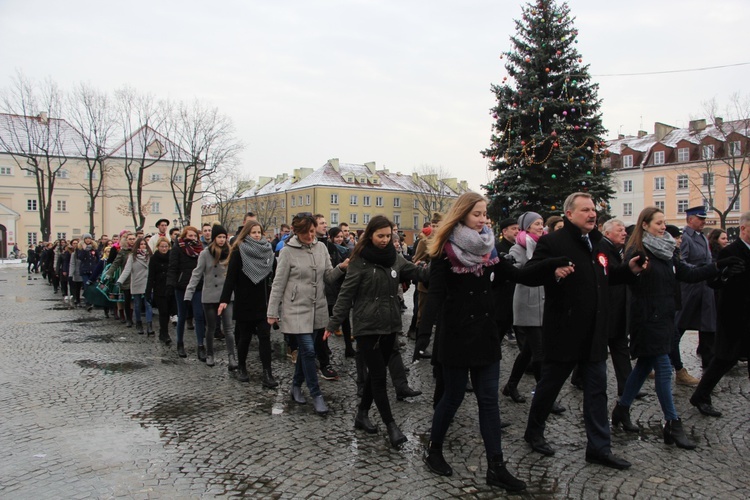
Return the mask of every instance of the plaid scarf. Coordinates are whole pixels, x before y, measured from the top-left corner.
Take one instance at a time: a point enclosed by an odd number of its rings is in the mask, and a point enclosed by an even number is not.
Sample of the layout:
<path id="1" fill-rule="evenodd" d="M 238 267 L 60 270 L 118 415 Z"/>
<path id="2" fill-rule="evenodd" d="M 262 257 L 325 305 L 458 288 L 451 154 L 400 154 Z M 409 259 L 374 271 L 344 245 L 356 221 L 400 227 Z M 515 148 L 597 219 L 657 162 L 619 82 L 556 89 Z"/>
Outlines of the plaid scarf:
<path id="1" fill-rule="evenodd" d="M 191 240 L 180 238 L 178 240 L 178 246 L 185 252 L 187 256 L 193 258 L 197 258 L 203 249 L 203 248 L 199 240 Z"/>

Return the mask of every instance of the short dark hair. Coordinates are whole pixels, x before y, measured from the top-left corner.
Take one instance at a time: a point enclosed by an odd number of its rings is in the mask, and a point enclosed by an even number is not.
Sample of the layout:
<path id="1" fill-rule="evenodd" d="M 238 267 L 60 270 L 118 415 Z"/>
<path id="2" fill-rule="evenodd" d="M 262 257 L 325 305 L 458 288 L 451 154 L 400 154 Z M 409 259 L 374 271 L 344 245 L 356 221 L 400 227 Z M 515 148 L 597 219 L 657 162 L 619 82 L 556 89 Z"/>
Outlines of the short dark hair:
<path id="1" fill-rule="evenodd" d="M 338 227 L 340 228 L 347 227 L 348 229 L 349 225 L 349 224 L 345 222 L 341 222 Z"/>
<path id="2" fill-rule="evenodd" d="M 288 224 L 282 223 L 280 227 L 282 230 L 285 229 L 291 229 L 291 228 Z"/>
<path id="3" fill-rule="evenodd" d="M 202 228 L 207 227 L 212 227 L 212 224 L 207 222 L 206 222 L 202 224 Z"/>
<path id="4" fill-rule="evenodd" d="M 176 227 L 174 227 L 170 229 L 169 232 L 170 235 L 174 234 L 175 232 L 179 233 L 180 231 L 180 229 Z"/>
<path id="5" fill-rule="evenodd" d="M 326 217 L 322 214 L 318 213 L 313 216 L 316 222 L 320 220 L 321 218 L 325 218 Z"/>

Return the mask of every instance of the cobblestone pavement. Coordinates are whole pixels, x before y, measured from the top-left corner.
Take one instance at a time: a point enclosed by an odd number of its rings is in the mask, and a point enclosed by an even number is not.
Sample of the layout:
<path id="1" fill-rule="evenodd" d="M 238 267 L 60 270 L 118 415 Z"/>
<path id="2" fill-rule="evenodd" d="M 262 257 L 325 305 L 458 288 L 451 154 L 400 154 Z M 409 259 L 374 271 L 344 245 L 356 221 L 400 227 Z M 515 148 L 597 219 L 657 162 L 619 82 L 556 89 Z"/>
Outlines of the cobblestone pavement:
<path id="1" fill-rule="evenodd" d="M 281 335 L 273 333 L 274 369 L 281 383 L 277 391 L 262 390 L 256 342 L 251 347 L 250 384 L 239 383 L 228 374 L 222 345 L 213 369 L 196 360 L 194 334 L 187 332 L 189 358 L 180 359 L 174 350 L 104 317 L 102 311 L 69 310 L 37 274 L 29 278 L 22 267 L 0 268 L 0 381 L 0 409 L 0 498 L 190 498 L 236 496 L 276 498 L 498 498 L 505 492 L 485 485 L 486 460 L 478 430 L 476 400 L 469 394 L 448 433 L 445 456 L 454 469 L 452 478 L 432 475 L 421 461 L 431 417 L 431 370 L 427 362 L 410 367 L 410 384 L 426 394 L 406 402 L 393 401 L 394 415 L 410 441 L 400 450 L 390 449 L 382 422 L 378 436 L 353 430 L 355 404 L 354 360 L 343 358 L 343 341 L 338 336 L 330 340 L 341 381 L 320 381 L 332 413 L 324 419 L 314 414 L 310 406 L 291 404 L 288 395 L 292 365 L 287 359 Z M 687 403 L 690 389 L 678 386 L 674 389 L 676 405 L 691 436 L 700 444 L 696 451 L 680 450 L 660 442 L 660 412 L 651 381 L 646 383 L 650 395 L 633 405 L 633 416 L 643 428 L 639 436 L 613 431 L 614 451 L 634 463 L 629 471 L 621 472 L 585 463 L 582 394 L 567 383 L 560 398 L 569 411 L 550 419 L 546 436 L 558 453 L 550 459 L 530 451 L 522 437 L 529 403 L 515 404 L 501 396 L 502 419 L 512 423 L 504 435 L 504 448 L 510 469 L 529 484 L 525 498 L 748 498 L 750 494 L 748 455 L 750 416 L 747 373 L 743 362 L 721 382 L 715 403 L 726 415 L 718 420 L 702 416 Z M 686 335 L 683 350 L 690 372 L 697 373 L 694 333 Z M 517 347 L 507 344 L 501 378 L 505 381 Z M 529 396 L 534 381 L 527 375 L 520 387 Z M 610 402 L 615 391 L 610 379 Z M 374 407 L 370 417 L 379 421 Z"/>

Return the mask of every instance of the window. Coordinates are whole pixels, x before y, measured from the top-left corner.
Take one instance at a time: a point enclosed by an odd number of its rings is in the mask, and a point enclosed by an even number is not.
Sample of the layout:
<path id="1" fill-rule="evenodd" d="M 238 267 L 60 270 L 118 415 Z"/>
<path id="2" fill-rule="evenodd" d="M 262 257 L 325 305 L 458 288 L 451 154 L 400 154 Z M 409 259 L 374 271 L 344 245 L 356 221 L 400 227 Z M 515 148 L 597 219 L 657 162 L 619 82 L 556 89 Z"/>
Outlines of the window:
<path id="1" fill-rule="evenodd" d="M 633 192 L 633 181 L 631 180 L 624 180 L 623 183 L 623 192 Z"/>
<path id="2" fill-rule="evenodd" d="M 160 202 L 152 202 L 151 205 L 151 213 L 157 214 L 160 213 Z"/>
<path id="3" fill-rule="evenodd" d="M 665 201 L 663 200 L 658 200 L 660 201 L 655 201 L 655 205 L 657 209 L 658 208 L 663 211 L 665 210 Z"/>
<path id="4" fill-rule="evenodd" d="M 37 209 L 37 200 L 35 199 L 28 199 L 27 202 L 27 206 L 26 210 L 29 211 L 36 211 Z"/>
<path id="5" fill-rule="evenodd" d="M 302 206 L 303 204 L 303 198 L 300 194 L 300 196 L 298 196 L 298 206 Z"/>
<path id="6" fill-rule="evenodd" d="M 654 190 L 658 190 L 661 191 L 665 189 L 665 178 L 663 177 L 655 177 L 654 180 Z"/>
<path id="7" fill-rule="evenodd" d="M 688 207 L 688 200 L 678 200 L 677 203 L 677 213 L 682 214 L 684 214 Z"/>
<path id="8" fill-rule="evenodd" d="M 66 212 L 67 210 L 67 201 L 65 200 L 57 200 L 56 203 L 56 211 L 61 212 Z"/>
<path id="9" fill-rule="evenodd" d="M 86 203 L 86 213 L 91 212 L 91 208 L 92 204 L 90 200 L 87 200 Z"/>
<path id="10" fill-rule="evenodd" d="M 87 170 L 84 175 L 84 179 L 87 180 L 96 180 L 98 175 L 96 171 L 93 171 Z"/>
<path id="11" fill-rule="evenodd" d="M 705 186 L 713 186 L 714 184 L 714 173 L 703 173 L 702 176 L 702 185 Z"/>
<path id="12" fill-rule="evenodd" d="M 623 203 L 623 216 L 632 216 L 632 203 Z"/>
<path id="13" fill-rule="evenodd" d="M 689 188 L 689 180 L 688 175 L 682 174 L 677 176 L 677 189 L 680 190 L 684 190 Z"/>
<path id="14" fill-rule="evenodd" d="M 740 172 L 732 168 L 730 168 L 727 174 L 727 185 L 730 185 L 729 186 L 738 184 L 738 180 Z"/>
<path id="15" fill-rule="evenodd" d="M 735 199 L 734 203 L 730 203 L 730 210 L 733 211 L 739 212 L 741 209 L 740 198 L 739 196 Z M 731 202 L 731 198 L 727 201 Z"/>
<path id="16" fill-rule="evenodd" d="M 161 180 L 161 174 L 156 173 L 152 173 L 150 176 L 150 181 L 155 182 L 157 182 Z"/>
<path id="17" fill-rule="evenodd" d="M 436 201 L 433 200 L 431 203 L 431 209 L 432 211 L 436 211 L 437 209 Z"/>
<path id="18" fill-rule="evenodd" d="M 350 216 L 350 223 L 353 224 L 357 224 L 358 214 L 356 213 L 351 213 Z"/>
<path id="19" fill-rule="evenodd" d="M 330 224 L 333 225 L 337 225 L 339 222 L 339 212 L 337 211 L 331 211 L 330 214 Z"/>
<path id="20" fill-rule="evenodd" d="M 59 240 L 62 239 L 67 240 L 67 233 L 65 232 L 57 232 L 57 238 L 55 238 Z"/>
<path id="21" fill-rule="evenodd" d="M 0 167 L 0 175 L 12 175 L 12 167 Z"/>
<path id="22" fill-rule="evenodd" d="M 339 204 L 338 203 L 338 194 L 331 194 L 330 197 L 330 204 L 335 205 Z"/>
<path id="23" fill-rule="evenodd" d="M 415 198 L 413 201 L 413 207 L 414 209 L 418 209 L 419 207 L 419 200 Z"/>
<path id="24" fill-rule="evenodd" d="M 690 159 L 689 148 L 678 148 L 677 154 L 677 158 L 678 162 L 688 162 Z"/>
<path id="25" fill-rule="evenodd" d="M 381 197 L 379 196 L 375 198 L 375 203 L 377 207 L 383 207 L 383 197 Z"/>
<path id="26" fill-rule="evenodd" d="M 28 233 L 27 234 L 27 243 L 29 246 L 38 244 L 37 233 L 35 232 L 30 232 Z"/>
<path id="27" fill-rule="evenodd" d="M 626 155 L 622 157 L 622 167 L 625 168 L 632 168 L 633 166 L 633 155 Z"/>
<path id="28" fill-rule="evenodd" d="M 35 176 L 36 172 L 35 170 L 25 170 L 25 175 L 28 177 Z"/>
<path id="29" fill-rule="evenodd" d="M 180 206 L 180 205 L 176 203 L 174 206 L 174 211 L 172 212 L 178 214 L 181 213 Z"/>
<path id="30" fill-rule="evenodd" d="M 296 205 L 295 201 L 295 197 L 293 195 L 291 198 L 291 207 L 295 207 Z"/>
<path id="31" fill-rule="evenodd" d="M 732 157 L 740 156 L 742 155 L 741 150 L 741 142 L 739 141 L 733 141 L 729 143 L 729 156 L 734 156 Z"/>
<path id="32" fill-rule="evenodd" d="M 182 174 L 175 174 L 172 179 L 173 179 L 174 182 L 183 182 L 184 177 L 183 176 Z"/>
<path id="33" fill-rule="evenodd" d="M 350 205 L 357 205 L 358 203 L 358 195 L 350 195 Z"/>
<path id="34" fill-rule="evenodd" d="M 69 177 L 69 171 L 64 169 L 60 169 L 57 173 L 56 177 L 60 179 L 68 179 Z"/>
<path id="35" fill-rule="evenodd" d="M 419 229 L 419 217 L 418 215 L 414 215 L 413 218 L 413 229 Z"/>
<path id="36" fill-rule="evenodd" d="M 311 203 L 311 195 L 307 194 L 309 195 L 306 195 L 306 205 L 308 205 L 308 207 Z"/>
<path id="37" fill-rule="evenodd" d="M 393 218 L 393 223 L 400 226 L 401 222 L 401 215 L 398 213 L 394 213 Z"/>
<path id="38" fill-rule="evenodd" d="M 371 197 L 369 196 L 363 196 L 363 206 L 371 206 Z"/>
<path id="39" fill-rule="evenodd" d="M 653 164 L 656 165 L 661 165 L 665 163 L 665 152 L 663 151 L 657 151 L 655 152 L 654 153 L 653 160 Z"/>
<path id="40" fill-rule="evenodd" d="M 364 213 L 363 216 L 362 220 L 363 224 L 368 224 L 370 221 L 370 214 L 368 213 Z"/>
<path id="41" fill-rule="evenodd" d="M 401 206 L 401 202 L 399 197 L 395 197 L 393 200 L 393 207 L 396 208 L 400 208 Z"/>
<path id="42" fill-rule="evenodd" d="M 127 211 L 128 214 L 133 214 L 134 212 L 134 207 L 133 202 L 128 202 L 128 206 Z"/>
<path id="43" fill-rule="evenodd" d="M 702 159 L 705 160 L 713 159 L 715 151 L 714 150 L 714 145 L 708 144 L 710 145 L 704 145 L 702 148 Z"/>
<path id="44" fill-rule="evenodd" d="M 282 199 L 280 203 L 280 205 L 281 209 L 285 209 L 286 207 L 286 200 L 284 199 Z"/>

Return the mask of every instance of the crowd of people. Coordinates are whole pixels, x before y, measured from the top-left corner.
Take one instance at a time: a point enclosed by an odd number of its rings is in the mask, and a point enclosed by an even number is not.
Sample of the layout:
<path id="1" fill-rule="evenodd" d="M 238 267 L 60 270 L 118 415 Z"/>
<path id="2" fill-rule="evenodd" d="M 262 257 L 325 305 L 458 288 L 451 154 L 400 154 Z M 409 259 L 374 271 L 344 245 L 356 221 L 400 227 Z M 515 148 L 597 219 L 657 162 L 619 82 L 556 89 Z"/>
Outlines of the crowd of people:
<path id="1" fill-rule="evenodd" d="M 61 240 L 29 249 L 28 272 L 40 272 L 70 307 L 102 308 L 105 314 L 144 335 L 155 335 L 153 316 L 158 313 L 158 341 L 171 347 L 170 321 L 174 324 L 177 356 L 186 357 L 185 330 L 195 331 L 198 360 L 209 366 L 216 365 L 216 340 L 226 340 L 227 367 L 240 382 L 249 382 L 248 352 L 252 337 L 257 335 L 263 387 L 273 389 L 279 385 L 273 374 L 270 337 L 272 329 L 284 335 L 288 356 L 296 367 L 288 392 L 293 402 L 306 405 L 305 385 L 315 412 L 325 416 L 329 411 L 318 378 L 338 379 L 330 360 L 329 337 L 344 336 L 346 357 L 356 358 L 358 404 L 353 427 L 372 434 L 380 432 L 368 413 L 374 403 L 394 448 L 408 440 L 395 421 L 388 397 L 388 373 L 398 400 L 422 394 L 409 387 L 398 337 L 403 332 L 404 292 L 414 285 L 414 312 L 408 335 L 416 341 L 412 361 L 431 359 L 434 377 L 433 418 L 424 461 L 434 474 L 453 474 L 442 452 L 451 424 L 468 390 L 477 397 L 479 427 L 487 458 L 486 483 L 515 492 L 527 487 L 507 469 L 501 444 L 500 393 L 518 404 L 527 401 L 518 388 L 525 372 L 533 375 L 535 386 L 524 437 L 534 451 L 550 456 L 556 453 L 544 436 L 548 416 L 566 411 L 557 398 L 567 378 L 583 391 L 583 416 L 587 439 L 585 461 L 622 470 L 632 465 L 611 451 L 611 427 L 639 432 L 629 413 L 651 375 L 664 418 L 663 442 L 691 450 L 698 445 L 686 435 L 672 397 L 672 370 L 677 384 L 697 386 L 689 402 L 707 417 L 722 415 L 712 404 L 711 392 L 725 374 L 750 351 L 750 212 L 741 215 L 739 238 L 731 244 L 721 229 L 703 236 L 706 214 L 702 206 L 688 209 L 685 230 L 666 224 L 662 209 L 647 206 L 629 229 L 619 219 L 599 220 L 591 195 L 573 192 L 564 202 L 564 217 L 527 212 L 496 224 L 497 237 L 487 216 L 487 200 L 475 193 L 464 193 L 445 214 L 435 214 L 410 248 L 391 220 L 377 215 L 355 236 L 346 223 L 329 229 L 324 215 L 301 212 L 271 240 L 253 214 L 248 213 L 239 231 L 232 236 L 219 224 L 169 229 L 167 219 L 158 220 L 154 235 L 128 231 L 95 240 L 90 233 L 70 241 Z M 687 373 L 680 359 L 680 338 L 687 329 L 699 330 L 699 352 L 705 372 L 700 380 Z M 508 335 L 520 347 L 507 382 L 500 385 L 501 341 Z M 606 360 L 612 357 L 618 396 L 611 413 L 608 409 Z M 109 294 L 110 301 L 96 301 L 97 294 Z"/>

